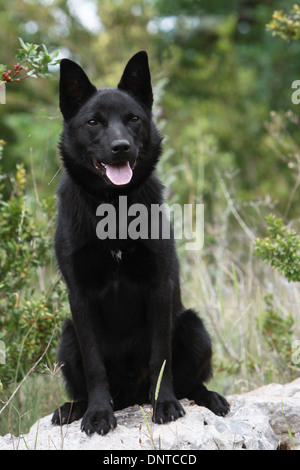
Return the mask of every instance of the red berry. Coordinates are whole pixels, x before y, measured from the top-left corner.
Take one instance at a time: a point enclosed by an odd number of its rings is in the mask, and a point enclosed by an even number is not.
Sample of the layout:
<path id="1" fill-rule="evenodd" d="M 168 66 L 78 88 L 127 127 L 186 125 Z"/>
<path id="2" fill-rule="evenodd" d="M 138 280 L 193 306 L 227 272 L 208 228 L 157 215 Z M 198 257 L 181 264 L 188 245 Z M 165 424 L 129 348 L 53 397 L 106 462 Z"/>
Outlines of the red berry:
<path id="1" fill-rule="evenodd" d="M 5 81 L 9 81 L 11 80 L 10 73 L 11 75 L 11 70 L 7 70 L 5 69 L 2 75 L 2 80 Z"/>

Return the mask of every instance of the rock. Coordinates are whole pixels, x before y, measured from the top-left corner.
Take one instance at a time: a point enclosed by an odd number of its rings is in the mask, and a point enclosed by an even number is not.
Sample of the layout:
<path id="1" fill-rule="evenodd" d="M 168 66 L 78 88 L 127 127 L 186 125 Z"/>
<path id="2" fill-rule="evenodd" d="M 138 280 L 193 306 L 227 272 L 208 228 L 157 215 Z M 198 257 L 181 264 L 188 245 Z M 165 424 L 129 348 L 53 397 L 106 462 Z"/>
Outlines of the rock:
<path id="1" fill-rule="evenodd" d="M 258 410 L 265 415 L 268 419 L 271 427 L 277 437 L 279 448 L 300 450 L 300 377 L 291 383 L 283 385 L 279 384 L 272 384 L 264 386 L 242 395 L 236 395 L 228 398 L 231 403 L 231 411 L 239 419 L 244 421 L 251 412 Z"/>
<path id="2" fill-rule="evenodd" d="M 118 423 L 117 428 L 104 436 L 94 435 L 88 436 L 80 431 L 80 420 L 67 426 L 60 427 L 51 425 L 51 415 L 42 418 L 32 426 L 28 434 L 17 438 L 9 434 L 0 438 L 0 450 L 22 449 L 57 450 L 61 449 L 68 450 L 74 449 L 79 450 L 176 450 L 226 450 L 249 449 L 253 450 L 300 449 L 300 378 L 287 385 L 271 384 L 241 395 L 234 395 L 227 397 L 231 405 L 231 410 L 225 418 L 219 417 L 204 407 L 200 407 L 187 400 L 181 400 L 187 414 L 177 421 L 162 425 L 152 425 L 149 415 L 150 409 L 147 405 L 143 407 L 150 426 L 150 434 L 139 406 L 134 406 L 115 413 Z"/>

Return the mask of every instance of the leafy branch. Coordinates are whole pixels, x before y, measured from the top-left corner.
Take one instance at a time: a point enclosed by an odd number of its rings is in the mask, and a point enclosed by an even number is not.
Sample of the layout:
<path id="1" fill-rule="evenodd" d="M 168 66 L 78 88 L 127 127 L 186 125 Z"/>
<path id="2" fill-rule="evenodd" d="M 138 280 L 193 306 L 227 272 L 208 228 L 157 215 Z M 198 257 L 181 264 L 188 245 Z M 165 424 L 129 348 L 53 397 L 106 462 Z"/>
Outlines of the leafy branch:
<path id="1" fill-rule="evenodd" d="M 267 217 L 268 226 L 267 230 L 268 236 L 263 239 L 256 239 L 255 252 L 263 261 L 268 262 L 282 274 L 286 277 L 289 282 L 295 282 L 300 281 L 300 238 L 295 231 L 288 229 L 283 223 L 282 219 L 278 218 L 272 214 Z"/>
<path id="2" fill-rule="evenodd" d="M 295 40 L 300 39 L 300 9 L 298 5 L 294 3 L 293 9 L 286 14 L 282 10 L 274 11 L 271 22 L 266 25 L 268 30 L 270 30 L 274 36 L 279 36 L 285 40 Z"/>
<path id="3" fill-rule="evenodd" d="M 0 74 L 2 82 L 6 83 L 9 82 L 19 82 L 24 79 L 29 77 L 38 78 L 44 78 L 49 76 L 49 67 L 57 64 L 61 61 L 57 59 L 59 52 L 58 49 L 52 53 L 50 53 L 44 44 L 40 45 L 25 43 L 20 37 L 19 40 L 21 47 L 16 57 L 18 61 L 13 67 L 13 71 L 3 64 L 0 64 Z"/>

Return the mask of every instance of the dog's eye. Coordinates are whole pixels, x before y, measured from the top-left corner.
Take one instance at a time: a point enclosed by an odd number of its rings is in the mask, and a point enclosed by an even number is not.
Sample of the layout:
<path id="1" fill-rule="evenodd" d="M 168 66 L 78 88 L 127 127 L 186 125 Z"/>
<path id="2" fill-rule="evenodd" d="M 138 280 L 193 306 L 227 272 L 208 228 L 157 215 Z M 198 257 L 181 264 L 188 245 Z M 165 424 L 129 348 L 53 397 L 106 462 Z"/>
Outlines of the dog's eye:
<path id="1" fill-rule="evenodd" d="M 130 122 L 134 122 L 135 123 L 139 121 L 141 119 L 137 116 L 133 116 L 130 118 Z"/>
<path id="2" fill-rule="evenodd" d="M 98 121 L 94 119 L 92 119 L 88 121 L 88 123 L 90 126 L 94 126 L 98 125 Z"/>

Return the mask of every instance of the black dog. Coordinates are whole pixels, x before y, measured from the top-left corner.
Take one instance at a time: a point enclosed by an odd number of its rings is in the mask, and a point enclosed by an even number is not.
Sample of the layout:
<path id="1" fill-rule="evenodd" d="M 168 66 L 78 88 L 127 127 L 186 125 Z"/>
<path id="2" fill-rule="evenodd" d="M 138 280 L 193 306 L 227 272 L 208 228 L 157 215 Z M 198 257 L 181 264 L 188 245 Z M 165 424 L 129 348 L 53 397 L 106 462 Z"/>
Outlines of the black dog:
<path id="1" fill-rule="evenodd" d="M 132 57 L 127 65 L 117 88 L 95 89 L 80 66 L 67 59 L 61 60 L 60 107 L 65 121 L 60 146 L 62 157 L 66 171 L 59 189 L 59 213 L 55 244 L 56 254 L 60 269 L 67 283 L 73 320 L 67 320 L 63 330 L 59 355 L 68 392 L 74 402 L 66 403 L 54 412 L 52 420 L 53 424 L 62 424 L 83 418 L 81 427 L 87 434 L 94 433 L 104 434 L 117 425 L 113 410 L 121 409 L 134 404 L 154 403 L 154 394 L 159 373 L 165 359 L 166 363 L 156 405 L 155 422 L 164 424 L 185 414 L 178 399 L 186 397 L 220 415 L 225 415 L 229 408 L 227 400 L 215 392 L 208 391 L 203 384 L 211 375 L 211 341 L 202 321 L 194 311 L 185 309 L 181 302 L 178 262 L 175 251 L 173 234 L 168 238 L 161 237 L 161 223 L 167 219 L 161 214 L 157 237 L 129 237 L 121 233 L 119 218 L 125 216 L 120 210 L 120 196 L 126 196 L 127 205 L 142 204 L 150 211 L 153 204 L 162 204 L 162 185 L 153 173 L 161 152 L 161 138 L 152 120 L 151 110 L 153 99 L 147 53 L 141 51 Z M 114 208 L 117 214 L 116 236 L 99 237 L 97 210 L 104 203 Z M 149 232 L 151 223 L 149 215 Z"/>

